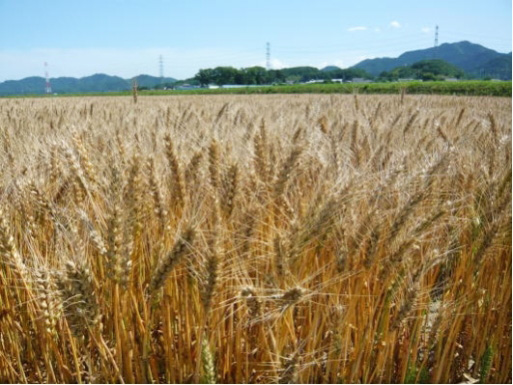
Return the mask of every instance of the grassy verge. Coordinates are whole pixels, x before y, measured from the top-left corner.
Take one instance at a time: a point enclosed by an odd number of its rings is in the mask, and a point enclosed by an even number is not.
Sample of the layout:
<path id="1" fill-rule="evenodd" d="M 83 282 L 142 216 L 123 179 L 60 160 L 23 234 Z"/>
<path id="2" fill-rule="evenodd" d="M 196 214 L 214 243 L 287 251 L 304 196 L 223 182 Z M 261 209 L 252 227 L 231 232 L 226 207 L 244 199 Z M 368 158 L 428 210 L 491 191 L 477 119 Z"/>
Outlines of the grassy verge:
<path id="1" fill-rule="evenodd" d="M 183 91 L 173 91 L 173 93 L 188 94 L 271 94 L 281 93 L 285 94 L 326 93 L 336 93 L 349 94 L 355 92 L 366 94 L 393 94 L 400 93 L 403 88 L 410 94 L 430 94 L 486 96 L 507 96 L 511 97 L 512 83 L 508 82 L 470 81 L 464 82 L 419 82 L 397 83 L 376 83 L 360 84 L 356 83 L 336 84 L 323 84 L 291 85 L 258 87 L 254 87 L 230 89 L 202 89 Z M 163 92 L 149 91 L 148 94 L 160 94 Z"/>
<path id="2" fill-rule="evenodd" d="M 138 95 L 207 95 L 230 94 L 328 94 L 334 93 L 343 94 L 359 93 L 364 94 L 399 94 L 404 88 L 407 94 L 447 95 L 489 96 L 512 97 L 512 82 L 469 81 L 455 82 L 442 82 L 415 82 L 393 83 L 374 83 L 362 84 L 358 83 L 332 84 L 307 84 L 285 85 L 238 88 L 199 89 L 187 90 L 155 90 L 141 91 Z M 125 96 L 130 95 L 132 91 L 122 91 L 118 92 L 104 92 L 63 94 L 57 96 Z M 17 95 L 12 97 L 46 97 L 46 95 Z"/>

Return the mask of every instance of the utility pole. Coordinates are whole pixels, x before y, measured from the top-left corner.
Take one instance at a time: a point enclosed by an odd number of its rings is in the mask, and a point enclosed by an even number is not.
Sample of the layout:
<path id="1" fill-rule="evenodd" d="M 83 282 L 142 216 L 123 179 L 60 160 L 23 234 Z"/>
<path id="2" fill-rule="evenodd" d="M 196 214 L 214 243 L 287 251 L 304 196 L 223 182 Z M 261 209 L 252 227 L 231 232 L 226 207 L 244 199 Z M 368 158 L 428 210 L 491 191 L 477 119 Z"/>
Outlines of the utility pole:
<path id="1" fill-rule="evenodd" d="M 270 44 L 268 41 L 266 44 L 266 69 L 269 71 L 271 68 L 271 57 L 270 48 Z"/>
<path id="2" fill-rule="evenodd" d="M 161 54 L 159 57 L 159 69 L 160 83 L 163 84 L 164 80 L 164 69 L 163 58 Z"/>
<path id="3" fill-rule="evenodd" d="M 52 93 L 49 76 L 48 71 L 48 63 L 46 62 L 44 62 L 45 70 L 45 92 L 46 94 L 50 94 Z"/>
<path id="4" fill-rule="evenodd" d="M 438 25 L 436 25 L 435 32 L 434 49 L 434 58 L 436 58 L 438 43 L 438 33 L 439 29 Z"/>

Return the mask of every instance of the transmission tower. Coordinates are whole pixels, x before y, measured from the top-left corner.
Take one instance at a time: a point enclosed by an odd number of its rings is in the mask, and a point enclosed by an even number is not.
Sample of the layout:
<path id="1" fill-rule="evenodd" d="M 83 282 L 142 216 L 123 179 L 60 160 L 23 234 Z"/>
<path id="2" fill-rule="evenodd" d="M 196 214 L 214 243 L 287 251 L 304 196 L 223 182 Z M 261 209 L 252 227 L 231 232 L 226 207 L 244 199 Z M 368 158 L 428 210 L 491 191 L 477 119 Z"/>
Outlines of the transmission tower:
<path id="1" fill-rule="evenodd" d="M 161 54 L 159 57 L 159 67 L 160 83 L 162 84 L 164 81 L 164 69 L 163 58 Z"/>
<path id="2" fill-rule="evenodd" d="M 48 66 L 47 62 L 44 62 L 45 70 L 45 81 L 46 79 L 45 86 L 45 93 L 50 94 L 51 94 L 52 90 L 51 89 L 50 81 L 48 71 Z"/>
<path id="3" fill-rule="evenodd" d="M 270 44 L 268 41 L 266 44 L 266 66 L 267 70 L 270 70 L 271 68 L 271 57 L 270 48 Z"/>
<path id="4" fill-rule="evenodd" d="M 438 29 L 439 29 L 438 25 L 436 25 L 435 30 L 434 48 L 433 53 L 433 59 L 436 59 L 437 54 L 438 40 Z"/>

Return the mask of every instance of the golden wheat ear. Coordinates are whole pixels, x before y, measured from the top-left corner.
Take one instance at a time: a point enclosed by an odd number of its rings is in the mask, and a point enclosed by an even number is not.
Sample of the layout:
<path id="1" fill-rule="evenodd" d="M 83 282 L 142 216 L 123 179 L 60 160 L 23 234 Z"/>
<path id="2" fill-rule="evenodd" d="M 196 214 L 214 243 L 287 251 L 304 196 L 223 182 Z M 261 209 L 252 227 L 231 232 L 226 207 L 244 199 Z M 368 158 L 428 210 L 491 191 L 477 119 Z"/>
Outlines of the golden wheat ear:
<path id="1" fill-rule="evenodd" d="M 511 303 L 512 299 L 511 190 L 511 98 L 416 95 L 414 85 L 392 85 L 393 95 L 366 94 L 373 87 L 353 85 L 354 95 L 191 95 L 141 96 L 135 80 L 131 95 L 118 97 L 0 98 L 0 383 L 455 383 L 470 382 L 511 383 Z"/>
<path id="2" fill-rule="evenodd" d="M 151 278 L 149 289 L 150 293 L 156 292 L 158 290 L 164 285 L 167 278 L 173 269 L 187 253 L 193 242 L 195 237 L 195 231 L 193 227 L 187 227 L 178 237 L 173 247 L 159 262 Z"/>

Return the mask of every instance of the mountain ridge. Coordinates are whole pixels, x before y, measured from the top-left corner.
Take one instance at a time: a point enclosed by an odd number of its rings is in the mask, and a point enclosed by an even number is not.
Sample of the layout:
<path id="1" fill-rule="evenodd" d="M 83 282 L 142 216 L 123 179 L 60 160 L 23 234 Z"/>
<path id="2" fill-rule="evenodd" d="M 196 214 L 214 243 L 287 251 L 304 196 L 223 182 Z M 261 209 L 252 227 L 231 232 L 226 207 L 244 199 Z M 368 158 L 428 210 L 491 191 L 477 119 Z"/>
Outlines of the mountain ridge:
<path id="1" fill-rule="evenodd" d="M 109 75 L 100 73 L 79 78 L 69 77 L 64 77 L 50 78 L 50 82 L 53 93 L 73 93 L 125 91 L 131 89 L 131 79 L 125 79 L 118 76 Z M 11 95 L 34 94 L 44 94 L 46 81 L 44 77 L 32 76 L 18 80 L 7 80 L 0 83 L 0 95 L 8 96 Z M 153 88 L 161 84 L 161 78 L 149 75 L 142 74 L 135 77 L 139 87 Z M 164 77 L 162 83 L 176 83 L 176 79 L 169 77 Z"/>
<path id="2" fill-rule="evenodd" d="M 437 47 L 407 51 L 395 58 L 388 57 L 369 59 L 364 60 L 351 67 L 362 69 L 377 77 L 382 71 L 389 71 L 397 67 L 411 65 L 419 61 L 429 59 L 440 59 L 454 65 L 463 70 L 469 75 L 479 77 L 486 77 L 484 76 L 497 77 L 506 80 L 511 80 L 511 53 L 501 53 L 478 44 L 472 43 L 468 41 L 463 41 L 455 43 L 444 43 Z"/>

